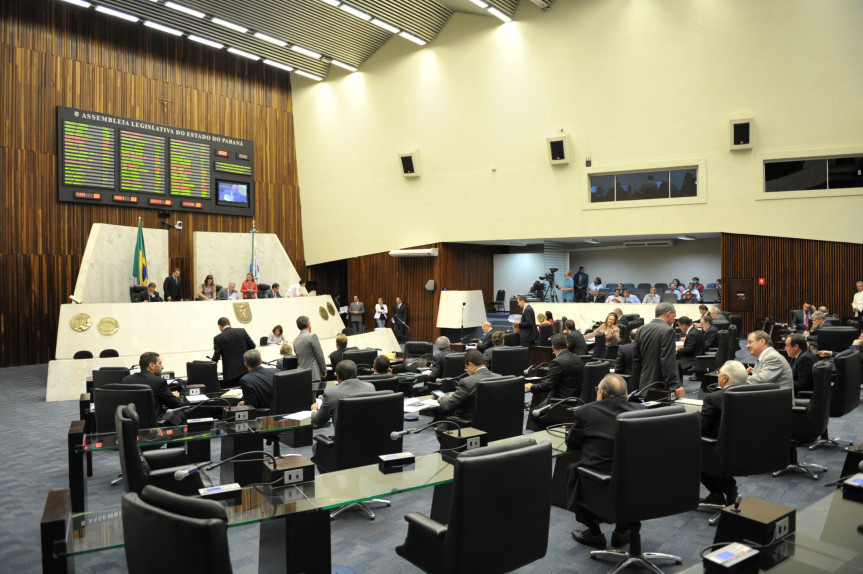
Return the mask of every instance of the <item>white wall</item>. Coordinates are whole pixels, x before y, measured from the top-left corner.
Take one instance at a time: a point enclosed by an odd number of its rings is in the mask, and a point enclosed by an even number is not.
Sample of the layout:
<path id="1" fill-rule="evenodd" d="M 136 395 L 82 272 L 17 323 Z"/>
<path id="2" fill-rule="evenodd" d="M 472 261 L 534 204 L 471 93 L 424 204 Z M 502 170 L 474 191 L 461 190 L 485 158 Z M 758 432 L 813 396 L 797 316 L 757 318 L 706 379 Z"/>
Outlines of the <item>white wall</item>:
<path id="1" fill-rule="evenodd" d="M 545 274 L 543 253 L 494 254 L 494 289 L 496 297 L 497 290 L 504 290 L 507 301 L 504 306 L 508 309 L 508 300 L 515 295 L 528 292 L 534 281 L 538 280 L 538 276 Z"/>
<path id="2" fill-rule="evenodd" d="M 456 13 L 436 40 L 424 47 L 408 48 L 396 37 L 355 74 L 333 71 L 326 82 L 294 81 L 293 97 L 306 264 L 434 242 L 557 237 L 732 232 L 858 242 L 863 189 L 842 197 L 766 200 L 761 190 L 761 162 L 766 154 L 796 156 L 835 152 L 863 152 L 863 74 L 859 73 L 859 54 L 863 53 L 863 5 L 857 0 L 582 0 L 557 3 L 546 13 L 523 1 L 513 22 L 504 25 L 493 18 Z M 588 171 L 623 170 L 698 164 L 700 196 L 695 203 L 664 200 L 621 208 L 593 208 L 587 203 Z M 335 206 L 357 206 L 371 214 L 373 205 L 395 206 L 402 215 L 346 241 L 337 239 L 327 222 Z M 729 119 L 752 116 L 754 150 L 729 152 Z M 552 167 L 547 162 L 546 139 L 561 129 L 570 135 L 572 164 Z M 399 172 L 397 154 L 413 150 L 420 150 L 422 177 L 407 180 Z M 789 225 L 801 213 L 830 213 L 830 225 Z M 583 167 L 586 156 L 592 157 L 592 168 Z"/>
<path id="3" fill-rule="evenodd" d="M 212 274 L 216 284 L 226 287 L 234 281 L 238 290 L 249 272 L 252 250 L 252 233 L 198 232 L 193 234 L 194 244 L 194 262 L 195 274 L 193 286 L 195 294 L 207 275 Z M 289 287 L 299 281 L 299 276 L 278 237 L 274 234 L 257 233 L 255 238 L 257 255 L 260 272 L 259 282 L 270 285 L 275 282 L 280 284 L 280 292 L 285 293 Z"/>

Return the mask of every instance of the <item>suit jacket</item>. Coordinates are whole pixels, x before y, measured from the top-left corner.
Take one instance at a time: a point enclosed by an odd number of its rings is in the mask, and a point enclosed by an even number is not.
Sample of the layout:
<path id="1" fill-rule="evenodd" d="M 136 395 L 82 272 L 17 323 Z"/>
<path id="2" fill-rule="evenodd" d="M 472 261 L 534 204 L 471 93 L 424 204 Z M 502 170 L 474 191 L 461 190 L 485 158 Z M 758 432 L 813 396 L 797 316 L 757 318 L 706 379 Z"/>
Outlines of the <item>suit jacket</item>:
<path id="1" fill-rule="evenodd" d="M 444 357 L 454 351 L 448 348 L 440 351 L 440 353 L 432 358 L 431 372 L 428 376 L 428 381 L 434 382 L 442 374 L 443 368 Z"/>
<path id="2" fill-rule="evenodd" d="M 483 335 L 483 339 L 479 342 L 477 346 L 477 350 L 484 353 L 486 350 L 492 347 L 491 337 L 493 333 L 493 329 L 489 329 L 489 331 Z"/>
<path id="3" fill-rule="evenodd" d="M 173 395 L 169 389 L 166 380 L 147 371 L 133 373 L 120 380 L 121 384 L 145 384 L 152 388 L 154 400 L 155 411 L 157 414 L 166 409 L 171 408 L 177 408 L 183 404 L 182 399 Z"/>
<path id="4" fill-rule="evenodd" d="M 792 327 L 796 329 L 803 329 L 807 328 L 805 325 L 805 318 L 803 309 L 792 310 Z M 811 316 L 812 311 L 808 312 L 810 317 L 809 321 L 809 325 L 811 328 L 812 322 Z"/>
<path id="5" fill-rule="evenodd" d="M 253 406 L 256 408 L 262 408 L 270 409 L 273 390 L 273 377 L 279 371 L 274 368 L 266 368 L 262 366 L 258 366 L 249 372 L 240 379 L 240 384 L 242 391 L 244 404 Z"/>
<path id="6" fill-rule="evenodd" d="M 549 391 L 548 399 L 560 399 L 570 397 L 580 397 L 582 388 L 583 380 L 584 363 L 580 357 L 565 348 L 550 362 L 547 375 L 542 382 L 532 385 L 530 389 L 532 393 Z"/>
<path id="7" fill-rule="evenodd" d="M 613 465 L 615 422 L 618 415 L 625 412 L 643 409 L 643 405 L 626 401 L 624 397 L 592 402 L 579 408 L 574 411 L 574 422 L 566 437 L 566 442 L 569 449 L 581 451 L 581 458 L 578 465 L 594 468 L 601 472 L 610 473 Z"/>
<path id="8" fill-rule="evenodd" d="M 243 359 L 243 354 L 248 350 L 256 348 L 255 344 L 244 329 L 227 326 L 220 334 L 214 337 L 214 350 L 213 361 L 217 363 L 222 358 L 222 365 L 223 381 L 237 379 L 247 372 Z"/>
<path id="9" fill-rule="evenodd" d="M 302 330 L 294 341 L 294 351 L 298 358 L 298 368 L 303 369 L 307 368 L 311 369 L 313 382 L 320 382 L 322 378 L 322 374 L 326 372 L 326 364 L 323 352 L 320 343 L 316 334 L 311 333 L 306 330 Z"/>
<path id="10" fill-rule="evenodd" d="M 392 312 L 393 326 L 403 327 L 403 324 L 408 322 L 408 309 L 406 304 L 402 303 L 393 305 Z"/>
<path id="11" fill-rule="evenodd" d="M 721 421 L 723 404 L 724 388 L 712 393 L 709 393 L 704 396 L 701 413 L 701 434 L 706 437 L 717 438 Z"/>
<path id="12" fill-rule="evenodd" d="M 463 419 L 472 420 L 475 409 L 476 382 L 494 378 L 498 378 L 501 376 L 492 372 L 487 368 L 480 368 L 472 375 L 464 378 L 459 381 L 455 390 L 451 396 L 443 397 L 440 402 L 440 410 L 445 415 L 450 415 L 455 414 Z"/>
<path id="13" fill-rule="evenodd" d="M 324 392 L 322 402 L 319 408 L 312 413 L 312 422 L 319 427 L 327 424 L 331 415 L 334 421 L 337 417 L 338 409 L 338 404 L 341 399 L 353 395 L 365 393 L 374 393 L 376 390 L 373 384 L 369 382 L 361 381 L 357 379 L 348 379 L 343 381 L 335 386 L 327 388 Z"/>
<path id="14" fill-rule="evenodd" d="M 793 360 L 792 369 L 792 374 L 794 385 L 794 393 L 796 394 L 800 391 L 813 391 L 813 368 L 817 360 L 816 356 L 809 347 L 804 352 L 800 354 Z"/>
<path id="15" fill-rule="evenodd" d="M 751 376 L 749 376 L 747 381 L 749 384 L 772 383 L 779 385 L 782 388 L 793 388 L 793 376 L 791 368 L 787 360 L 772 347 L 768 347 L 762 353 L 757 362 L 756 367 Z"/>
<path id="16" fill-rule="evenodd" d="M 163 293 L 166 300 L 170 297 L 172 301 L 177 301 L 182 299 L 182 283 L 180 279 L 175 279 L 174 275 L 170 275 L 163 281 Z"/>
<path id="17" fill-rule="evenodd" d="M 632 380 L 640 389 L 656 381 L 664 381 L 669 389 L 676 389 L 680 384 L 675 354 L 675 331 L 662 318 L 655 318 L 637 331 L 634 350 Z"/>
<path id="18" fill-rule="evenodd" d="M 619 345 L 615 366 L 615 374 L 632 374 L 634 352 L 634 342 Z"/>
<path id="19" fill-rule="evenodd" d="M 537 327 L 534 310 L 530 305 L 526 305 L 522 310 L 521 320 L 519 324 L 520 333 L 519 331 L 520 346 L 528 347 L 537 340 Z"/>
<path id="20" fill-rule="evenodd" d="M 138 302 L 162 302 L 163 300 L 157 291 L 154 291 L 154 293 L 151 297 L 147 291 L 143 291 L 138 298 Z"/>
<path id="21" fill-rule="evenodd" d="M 708 329 L 704 333 L 704 342 L 703 350 L 707 350 L 718 346 L 718 338 L 719 332 L 718 328 L 714 325 L 710 325 Z"/>
<path id="22" fill-rule="evenodd" d="M 227 300 L 236 293 L 235 299 L 240 297 L 239 291 L 233 291 L 229 296 L 229 289 L 227 286 L 220 289 L 215 297 L 219 300 Z"/>
<path id="23" fill-rule="evenodd" d="M 362 323 L 364 320 L 365 307 L 363 302 L 359 301 L 360 302 L 352 302 L 349 307 L 349 315 L 352 322 L 357 322 Z M 359 311 L 359 315 L 355 315 L 353 311 Z"/>
<path id="24" fill-rule="evenodd" d="M 513 348 L 509 346 L 504 344 L 500 344 L 502 345 L 492 346 L 485 350 L 483 354 L 486 361 L 487 366 L 491 369 L 491 361 L 492 351 L 495 349 L 500 349 Z"/>
<path id="25" fill-rule="evenodd" d="M 568 346 L 569 351 L 577 355 L 583 355 L 588 354 L 588 347 L 583 334 L 577 329 L 575 329 L 566 334 L 567 348 Z"/>
<path id="26" fill-rule="evenodd" d="M 585 302 L 596 303 L 600 303 L 605 302 L 605 296 L 599 293 L 595 297 L 592 293 L 588 293 L 585 297 Z"/>
<path id="27" fill-rule="evenodd" d="M 703 331 L 692 326 L 686 333 L 684 344 L 677 353 L 677 357 L 682 371 L 687 372 L 691 369 L 695 362 L 695 358 L 699 355 L 703 354 L 705 350 L 705 339 Z"/>

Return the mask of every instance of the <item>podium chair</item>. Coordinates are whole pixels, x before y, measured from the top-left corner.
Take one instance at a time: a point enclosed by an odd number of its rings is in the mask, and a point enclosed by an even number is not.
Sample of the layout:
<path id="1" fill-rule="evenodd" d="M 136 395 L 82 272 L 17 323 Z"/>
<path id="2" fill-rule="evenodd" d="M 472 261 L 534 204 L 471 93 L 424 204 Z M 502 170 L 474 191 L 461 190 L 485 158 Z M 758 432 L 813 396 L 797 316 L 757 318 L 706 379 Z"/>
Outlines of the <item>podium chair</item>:
<path id="1" fill-rule="evenodd" d="M 538 444 L 531 438 L 507 444 L 478 448 L 458 455 L 454 464 L 453 492 L 448 521 L 445 525 L 417 512 L 407 513 L 408 531 L 404 543 L 396 548 L 397 554 L 425 572 L 461 574 L 480 572 L 509 572 L 546 556 L 550 518 L 549 492 L 551 488 L 551 443 Z"/>

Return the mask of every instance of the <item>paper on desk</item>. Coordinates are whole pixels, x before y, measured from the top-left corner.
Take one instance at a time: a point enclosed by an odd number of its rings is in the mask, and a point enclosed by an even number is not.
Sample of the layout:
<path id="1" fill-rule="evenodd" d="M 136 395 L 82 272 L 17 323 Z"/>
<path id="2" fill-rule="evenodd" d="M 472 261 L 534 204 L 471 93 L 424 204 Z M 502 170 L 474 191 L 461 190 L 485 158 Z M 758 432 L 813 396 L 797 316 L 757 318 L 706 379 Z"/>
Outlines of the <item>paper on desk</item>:
<path id="1" fill-rule="evenodd" d="M 221 398 L 234 398 L 239 399 L 243 397 L 241 388 L 232 388 L 227 391 L 221 395 Z"/>
<path id="2" fill-rule="evenodd" d="M 418 412 L 422 410 L 427 407 L 420 404 L 421 405 L 405 405 L 404 408 L 404 412 L 407 413 L 411 413 Z"/>
<path id="3" fill-rule="evenodd" d="M 310 418 L 312 414 L 312 411 L 308 410 L 306 411 L 301 411 L 294 413 L 289 414 L 282 417 L 283 419 L 300 421 L 306 419 Z"/>
<path id="4" fill-rule="evenodd" d="M 698 406 L 702 406 L 703 404 L 703 400 L 698 399 L 684 398 L 686 397 L 682 398 L 679 398 L 677 401 L 678 403 L 691 405 Z"/>
<path id="5" fill-rule="evenodd" d="M 190 403 L 197 403 L 206 401 L 209 397 L 204 394 L 199 394 L 197 395 L 190 395 L 186 396 L 186 400 Z"/>
<path id="6" fill-rule="evenodd" d="M 424 375 L 428 375 L 432 372 L 431 371 L 430 369 L 426 369 L 418 372 L 421 374 Z"/>
<path id="7" fill-rule="evenodd" d="M 426 407 L 435 407 L 439 406 L 439 404 L 436 399 L 426 399 L 422 401 L 421 400 L 420 404 L 425 406 Z"/>

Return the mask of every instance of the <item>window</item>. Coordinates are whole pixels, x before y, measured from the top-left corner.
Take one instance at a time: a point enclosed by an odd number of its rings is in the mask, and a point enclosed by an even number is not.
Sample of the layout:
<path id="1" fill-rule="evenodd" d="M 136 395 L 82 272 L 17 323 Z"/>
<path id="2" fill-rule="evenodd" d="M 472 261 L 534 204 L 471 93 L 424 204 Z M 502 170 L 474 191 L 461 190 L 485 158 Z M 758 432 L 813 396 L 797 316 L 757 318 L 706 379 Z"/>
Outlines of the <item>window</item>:
<path id="1" fill-rule="evenodd" d="M 777 192 L 855 188 L 863 188 L 863 156 L 844 156 L 842 157 L 830 157 L 768 161 L 764 161 L 764 191 L 769 192 Z"/>
<path id="2" fill-rule="evenodd" d="M 655 170 L 636 172 L 623 172 L 611 174 L 590 175 L 590 203 L 633 201 L 659 199 L 697 197 L 697 167 L 689 168 Z"/>

